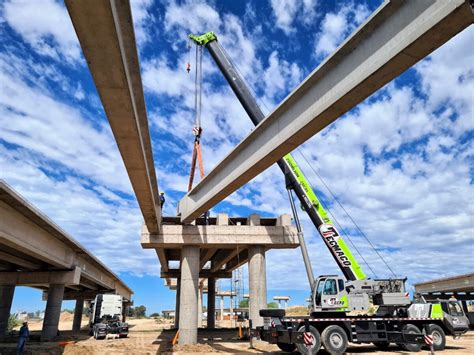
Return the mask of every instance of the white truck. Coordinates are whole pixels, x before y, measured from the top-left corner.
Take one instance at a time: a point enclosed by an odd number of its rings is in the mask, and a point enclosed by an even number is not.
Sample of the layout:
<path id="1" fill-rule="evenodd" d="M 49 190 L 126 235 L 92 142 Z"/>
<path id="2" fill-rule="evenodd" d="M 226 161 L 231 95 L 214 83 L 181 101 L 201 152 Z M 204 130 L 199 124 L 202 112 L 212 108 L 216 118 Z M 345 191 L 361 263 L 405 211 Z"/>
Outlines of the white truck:
<path id="1" fill-rule="evenodd" d="M 121 295 L 105 294 L 100 294 L 95 297 L 95 300 L 91 303 L 89 325 L 90 331 L 90 335 L 93 335 L 95 339 L 105 339 L 108 334 L 116 334 L 120 338 L 128 336 L 128 324 L 123 321 L 122 311 L 123 307 L 123 299 Z"/>

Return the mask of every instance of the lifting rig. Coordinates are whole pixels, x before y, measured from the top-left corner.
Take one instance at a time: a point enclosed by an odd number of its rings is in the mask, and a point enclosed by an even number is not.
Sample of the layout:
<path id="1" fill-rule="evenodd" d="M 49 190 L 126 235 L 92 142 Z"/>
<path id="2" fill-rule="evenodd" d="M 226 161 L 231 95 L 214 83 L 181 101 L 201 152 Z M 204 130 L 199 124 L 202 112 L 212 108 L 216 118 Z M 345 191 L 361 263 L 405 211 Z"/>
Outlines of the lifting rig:
<path id="1" fill-rule="evenodd" d="M 371 342 L 381 348 L 387 348 L 390 343 L 396 343 L 408 351 L 418 351 L 426 341 L 423 334 L 433 336 L 434 350 L 442 350 L 445 345 L 445 333 L 458 336 L 468 331 L 468 321 L 460 305 L 454 301 L 449 302 L 427 303 L 422 298 L 413 303 L 405 289 L 406 278 L 382 279 L 371 279 L 367 277 L 346 244 L 291 154 L 287 154 L 277 162 L 284 175 L 294 219 L 297 229 L 300 246 L 311 291 L 311 315 L 307 317 L 285 317 L 285 310 L 260 310 L 260 314 L 264 319 L 264 326 L 252 330 L 253 336 L 278 345 L 282 350 L 291 352 L 297 349 L 300 353 L 317 354 L 322 344 L 329 353 L 344 353 L 349 342 L 360 343 Z M 213 32 L 208 32 L 200 36 L 190 34 L 189 38 L 201 47 L 206 47 L 238 99 L 254 124 L 258 125 L 265 117 L 250 90 Z M 345 277 L 334 275 L 323 275 L 315 279 L 293 197 L 293 192 L 298 197 L 303 209 L 308 215 Z M 368 310 L 373 305 L 378 309 L 374 315 L 368 315 Z"/>

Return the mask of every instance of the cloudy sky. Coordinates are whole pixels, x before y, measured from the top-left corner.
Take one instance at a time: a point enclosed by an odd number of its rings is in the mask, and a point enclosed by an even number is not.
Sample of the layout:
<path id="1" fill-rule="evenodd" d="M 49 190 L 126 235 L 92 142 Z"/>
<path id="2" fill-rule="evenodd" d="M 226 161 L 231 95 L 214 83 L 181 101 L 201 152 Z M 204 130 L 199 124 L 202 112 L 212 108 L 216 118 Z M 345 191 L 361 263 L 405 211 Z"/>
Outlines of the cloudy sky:
<path id="1" fill-rule="evenodd" d="M 369 276 L 386 277 L 392 274 L 351 222 L 353 218 L 396 274 L 409 277 L 409 283 L 472 271 L 474 255 L 473 201 L 474 57 L 474 30 L 471 26 L 421 62 L 390 83 L 296 150 L 293 154 L 312 184 L 341 225 L 354 247 L 354 253 Z M 3 1 L 0 5 L 0 177 L 18 191 L 120 275 L 136 292 L 136 304 L 146 304 L 151 311 L 173 308 L 175 294 L 163 288 L 156 253 L 140 248 L 139 234 L 142 218 L 116 145 L 64 4 L 53 0 Z M 165 215 L 175 215 L 177 202 L 186 191 L 193 138 L 194 79 L 185 70 L 189 55 L 186 38 L 188 33 L 215 32 L 255 94 L 264 112 L 268 113 L 381 4 L 381 0 L 359 1 L 275 0 L 254 2 L 154 1 L 132 1 L 132 8 L 159 186 L 167 195 Z M 253 126 L 206 51 L 204 55 L 203 128 L 203 151 L 205 170 L 209 170 L 251 131 Z M 273 166 L 211 210 L 242 216 L 256 213 L 266 216 L 290 212 L 281 172 Z M 293 304 L 302 304 L 309 293 L 300 251 L 296 250 L 270 251 L 267 255 L 269 299 L 276 294 L 290 294 Z M 301 214 L 315 274 L 340 272 L 308 219 Z M 18 287 L 13 307 L 34 310 L 43 306 L 39 292 Z M 227 288 L 230 282 L 224 281 L 220 287 Z M 365 264 L 356 250 L 360 252 L 369 265 Z"/>

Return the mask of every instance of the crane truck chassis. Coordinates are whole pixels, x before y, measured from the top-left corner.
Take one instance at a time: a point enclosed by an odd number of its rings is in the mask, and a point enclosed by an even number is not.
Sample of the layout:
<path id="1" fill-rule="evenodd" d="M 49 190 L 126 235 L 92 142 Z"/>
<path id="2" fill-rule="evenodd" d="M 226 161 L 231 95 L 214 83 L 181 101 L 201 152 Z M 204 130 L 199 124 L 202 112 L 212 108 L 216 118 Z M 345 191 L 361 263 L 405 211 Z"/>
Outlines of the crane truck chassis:
<path id="1" fill-rule="evenodd" d="M 391 343 L 398 344 L 404 351 L 419 351 L 426 342 L 425 335 L 432 335 L 434 350 L 443 350 L 446 342 L 446 334 L 457 337 L 465 333 L 468 329 L 468 322 L 458 302 L 454 301 L 442 301 L 438 303 L 414 303 L 409 307 L 407 316 L 392 316 L 388 317 L 368 316 L 354 316 L 325 312 L 314 312 L 310 317 L 285 317 L 285 310 L 265 309 L 260 311 L 260 316 L 264 317 L 264 325 L 251 330 L 251 336 L 276 345 L 283 351 L 291 352 L 297 349 L 302 354 L 316 354 L 322 345 L 329 352 L 333 354 L 341 354 L 345 352 L 349 343 L 372 343 L 382 350 L 388 348 Z"/>
<path id="2" fill-rule="evenodd" d="M 425 336 L 432 336 L 435 350 L 442 350 L 445 345 L 445 334 L 460 336 L 468 330 L 468 320 L 458 302 L 454 300 L 428 303 L 422 298 L 412 302 L 404 287 L 406 279 L 371 279 L 367 277 L 332 222 L 329 216 L 291 154 L 288 154 L 277 162 L 285 177 L 289 198 L 297 229 L 300 246 L 311 290 L 311 317 L 285 317 L 285 310 L 260 310 L 260 316 L 264 318 L 264 325 L 251 330 L 252 336 L 277 345 L 284 351 L 292 352 L 297 348 L 301 353 L 316 354 L 322 345 L 330 353 L 339 354 L 344 352 L 349 342 L 360 343 L 373 343 L 381 349 L 387 348 L 390 343 L 395 343 L 408 351 L 418 351 L 425 342 Z M 189 38 L 199 46 L 206 47 L 253 123 L 257 125 L 265 118 L 250 90 L 213 32 L 208 32 L 199 36 L 190 34 Z M 297 195 L 303 209 L 308 215 L 344 275 L 345 279 L 332 275 L 326 275 L 315 278 L 313 272 L 294 201 L 292 191 Z M 377 307 L 377 312 L 372 317 L 368 311 L 371 306 Z M 360 316 L 350 316 L 354 312 L 358 314 L 365 313 Z"/>

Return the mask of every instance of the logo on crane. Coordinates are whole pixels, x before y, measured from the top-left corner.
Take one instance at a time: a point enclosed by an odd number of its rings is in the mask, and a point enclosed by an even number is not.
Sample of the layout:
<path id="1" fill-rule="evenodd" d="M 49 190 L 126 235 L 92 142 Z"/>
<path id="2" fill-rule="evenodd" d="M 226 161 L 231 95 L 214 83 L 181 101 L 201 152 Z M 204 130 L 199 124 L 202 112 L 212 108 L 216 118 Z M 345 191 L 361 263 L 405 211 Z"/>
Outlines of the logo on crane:
<path id="1" fill-rule="evenodd" d="M 333 225 L 329 224 L 322 224 L 319 228 L 319 230 L 326 243 L 328 244 L 342 265 L 350 267 L 351 263 L 349 259 L 341 248 L 338 243 L 340 236 L 336 229 Z"/>

